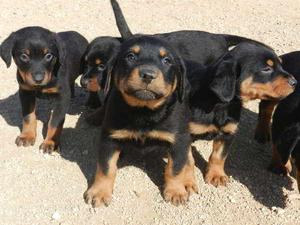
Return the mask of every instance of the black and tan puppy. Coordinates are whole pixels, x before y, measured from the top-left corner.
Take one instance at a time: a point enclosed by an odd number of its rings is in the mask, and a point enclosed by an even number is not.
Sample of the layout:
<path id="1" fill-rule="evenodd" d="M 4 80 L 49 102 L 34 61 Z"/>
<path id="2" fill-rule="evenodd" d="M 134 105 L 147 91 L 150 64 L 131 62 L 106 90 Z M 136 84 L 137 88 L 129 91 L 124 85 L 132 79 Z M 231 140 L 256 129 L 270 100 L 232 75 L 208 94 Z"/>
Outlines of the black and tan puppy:
<path id="1" fill-rule="evenodd" d="M 165 172 L 164 198 L 176 205 L 186 202 L 191 193 L 197 190 L 194 174 L 194 161 L 190 149 L 191 139 L 188 128 L 188 124 L 190 116 L 186 100 L 185 79 L 185 68 L 181 59 L 169 45 L 160 39 L 147 36 L 141 36 L 132 38 L 124 42 L 118 55 L 111 74 L 108 79 L 106 90 L 109 90 L 102 130 L 100 144 L 97 148 L 99 153 L 95 178 L 93 184 L 84 194 L 85 201 L 96 207 L 102 204 L 108 204 L 111 199 L 117 168 L 117 162 L 121 151 L 127 149 L 145 152 L 153 150 L 168 151 L 168 161 Z"/>
<path id="2" fill-rule="evenodd" d="M 80 83 L 82 87 L 86 89 L 89 93 L 89 97 L 86 106 L 93 108 L 97 108 L 102 105 L 98 93 L 99 91 L 103 90 L 106 81 L 107 73 L 111 67 L 113 60 L 117 53 L 119 48 L 121 39 L 114 37 L 98 37 L 89 44 L 85 53 L 84 60 L 85 58 L 84 72 L 80 79 Z"/>
<path id="3" fill-rule="evenodd" d="M 260 143 L 265 143 L 269 141 L 271 136 L 270 133 L 270 126 L 273 113 L 275 108 L 279 102 L 280 101 L 268 101 L 264 100 L 260 102 L 259 107 L 259 112 L 258 121 L 255 133 L 255 140 L 256 140 Z M 300 68 L 299 66 L 300 56 L 300 51 L 295 51 L 297 52 L 293 52 L 282 55 L 280 58 L 282 61 L 282 65 L 284 69 L 294 75 L 295 73 L 296 78 L 300 77 L 298 76 Z"/>
<path id="4" fill-rule="evenodd" d="M 209 158 L 205 181 L 215 186 L 226 185 L 228 178 L 224 170 L 225 161 L 234 136 L 237 131 L 243 102 L 256 99 L 273 100 L 277 100 L 282 99 L 294 91 L 296 83 L 295 78 L 283 69 L 278 56 L 271 49 L 259 44 L 241 43 L 222 57 L 215 63 L 207 67 L 195 66 L 195 64 L 187 65 L 188 78 L 192 86 L 190 96 L 190 105 L 192 112 L 192 119 L 189 125 L 190 132 L 194 140 L 200 139 L 213 140 L 213 150 Z"/>
<path id="5" fill-rule="evenodd" d="M 54 33 L 46 29 L 39 27 L 26 27 L 11 34 L 8 38 L 4 40 L 1 46 L 1 56 L 8 68 L 11 64 L 12 56 L 17 66 L 17 80 L 19 84 L 19 94 L 22 107 L 23 121 L 23 126 L 21 134 L 17 138 L 15 143 L 19 146 L 25 146 L 34 145 L 36 137 L 36 117 L 35 113 L 36 103 L 36 97 L 47 95 L 53 96 L 55 100 L 55 105 L 52 111 L 48 125 L 47 135 L 44 141 L 39 148 L 45 152 L 50 152 L 58 148 L 59 140 L 65 117 L 71 97 L 74 93 L 74 81 L 82 71 L 82 57 L 86 49 L 88 43 L 86 39 L 78 33 L 73 31 L 57 33 Z"/>
<path id="6" fill-rule="evenodd" d="M 300 142 L 299 144 L 300 136 L 300 86 L 298 82 L 298 84 L 294 92 L 280 102 L 275 110 L 273 117 L 272 129 L 272 161 L 269 169 L 275 173 L 287 175 L 292 169 L 291 164 L 289 160 L 291 156 L 295 159 L 295 163 L 297 170 L 297 176 L 298 188 L 300 192 Z M 283 65 L 286 70 L 292 73 L 298 81 L 300 81 L 300 67 L 299 63 L 300 57 L 300 51 L 286 54 L 282 56 Z"/>

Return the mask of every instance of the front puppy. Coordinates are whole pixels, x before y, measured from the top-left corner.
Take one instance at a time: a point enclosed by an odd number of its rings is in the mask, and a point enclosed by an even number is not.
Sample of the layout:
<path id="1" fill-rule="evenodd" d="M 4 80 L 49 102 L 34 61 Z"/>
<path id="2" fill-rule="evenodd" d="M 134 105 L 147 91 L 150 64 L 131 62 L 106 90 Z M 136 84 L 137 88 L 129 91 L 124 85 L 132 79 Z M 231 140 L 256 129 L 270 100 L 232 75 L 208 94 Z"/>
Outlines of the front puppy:
<path id="1" fill-rule="evenodd" d="M 297 82 L 294 77 L 284 70 L 277 55 L 270 49 L 263 45 L 246 43 L 238 44 L 232 51 L 227 53 L 214 64 L 205 68 L 201 67 L 197 68 L 191 64 L 188 68 L 189 76 L 189 80 L 192 86 L 192 90 L 190 96 L 190 105 L 192 112 L 192 120 L 189 125 L 191 134 L 194 140 L 200 139 L 213 140 L 213 149 L 209 159 L 207 170 L 205 177 L 205 181 L 215 186 L 226 185 L 228 178 L 224 170 L 224 164 L 234 136 L 237 131 L 243 102 L 256 99 L 271 100 L 279 100 L 284 98 L 294 91 L 295 86 Z"/>
<path id="2" fill-rule="evenodd" d="M 17 66 L 17 80 L 19 84 L 19 91 L 20 101 L 22 106 L 23 122 L 22 132 L 16 139 L 17 146 L 25 146 L 34 145 L 36 137 L 36 117 L 35 113 L 36 103 L 36 98 L 45 95 L 53 96 L 55 100 L 55 105 L 49 120 L 47 134 L 44 141 L 39 148 L 45 152 L 51 152 L 58 148 L 59 140 L 65 117 L 71 97 L 74 93 L 74 82 L 81 72 L 82 68 L 81 64 L 83 55 L 88 43 L 86 39 L 78 33 L 72 31 L 68 32 L 54 33 L 46 29 L 39 27 L 26 27 L 11 34 L 1 45 L 1 56 L 8 68 L 11 64 L 12 56 Z"/>
<path id="3" fill-rule="evenodd" d="M 190 194 L 197 190 L 194 175 L 194 162 L 190 148 L 191 138 L 188 130 L 189 112 L 185 97 L 185 68 L 179 56 L 164 42 L 157 38 L 146 36 L 140 36 L 128 40 L 122 44 L 120 52 L 117 57 L 112 72 L 108 78 L 105 92 L 109 92 L 106 104 L 100 144 L 97 148 L 99 155 L 96 172 L 93 184 L 84 194 L 85 201 L 96 207 L 110 202 L 117 169 L 117 162 L 121 151 L 127 149 L 145 152 L 153 150 L 166 150 L 168 154 L 168 161 L 165 172 L 164 198 L 176 205 L 186 202 Z"/>
<path id="4" fill-rule="evenodd" d="M 118 52 L 120 44 L 120 39 L 113 37 L 98 37 L 89 44 L 85 53 L 84 60 L 85 60 L 84 67 L 84 72 L 80 79 L 80 83 L 83 88 L 89 92 L 89 96 L 88 100 L 86 104 L 89 107 L 93 108 L 97 108 L 101 106 L 101 102 L 98 95 L 98 92 L 103 90 L 105 83 L 108 71 L 110 70 L 113 61 Z"/>

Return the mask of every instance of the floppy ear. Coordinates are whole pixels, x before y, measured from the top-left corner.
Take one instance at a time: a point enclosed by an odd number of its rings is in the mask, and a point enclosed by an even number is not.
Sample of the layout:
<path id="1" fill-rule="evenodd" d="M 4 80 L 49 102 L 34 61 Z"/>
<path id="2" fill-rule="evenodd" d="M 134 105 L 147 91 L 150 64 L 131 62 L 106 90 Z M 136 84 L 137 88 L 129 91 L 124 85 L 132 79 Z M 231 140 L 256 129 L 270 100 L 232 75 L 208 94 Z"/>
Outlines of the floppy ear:
<path id="1" fill-rule="evenodd" d="M 223 59 L 218 63 L 214 78 L 213 79 L 212 83 L 210 84 L 210 88 L 222 102 L 229 102 L 234 98 L 236 86 L 236 80 L 237 76 L 236 71 L 236 66 L 232 58 L 228 59 Z"/>
<path id="2" fill-rule="evenodd" d="M 187 81 L 186 80 L 186 67 L 184 62 L 181 58 L 180 61 L 179 71 L 177 73 L 177 90 L 178 94 L 179 102 L 182 103 L 185 97 L 186 85 Z"/>
<path id="3" fill-rule="evenodd" d="M 58 59 L 60 64 L 63 65 L 65 61 L 66 53 L 66 48 L 65 44 L 62 40 L 62 39 L 59 35 L 54 33 L 54 36 L 56 45 L 58 52 Z"/>
<path id="4" fill-rule="evenodd" d="M 1 53 L 1 57 L 6 64 L 7 68 L 9 68 L 11 64 L 12 52 L 13 47 L 15 43 L 15 33 L 11 33 L 10 36 L 3 41 L 0 48 Z"/>

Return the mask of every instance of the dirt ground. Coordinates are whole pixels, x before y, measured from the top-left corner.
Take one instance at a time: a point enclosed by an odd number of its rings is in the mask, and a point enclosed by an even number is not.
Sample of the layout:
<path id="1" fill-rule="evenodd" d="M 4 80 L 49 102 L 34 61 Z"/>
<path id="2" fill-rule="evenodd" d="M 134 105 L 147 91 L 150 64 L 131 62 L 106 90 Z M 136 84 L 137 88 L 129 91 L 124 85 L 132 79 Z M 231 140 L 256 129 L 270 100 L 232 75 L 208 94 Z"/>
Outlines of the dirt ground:
<path id="1" fill-rule="evenodd" d="M 17 148 L 14 142 L 21 125 L 21 113 L 18 96 L 18 89 L 14 65 L 7 69 L 2 61 L 0 65 L 1 76 L 0 87 L 0 138 L 1 142 L 0 153 L 0 225 L 18 224 L 23 225 L 61 224 L 65 225 L 94 224 L 166 224 L 170 225 L 181 224 L 258 224 L 265 225 L 300 224 L 300 199 L 294 177 L 280 177 L 267 172 L 266 168 L 270 160 L 270 145 L 259 145 L 253 139 L 257 115 L 257 101 L 247 104 L 243 114 L 238 135 L 234 143 L 226 165 L 231 181 L 227 187 L 217 188 L 204 183 L 203 173 L 212 143 L 200 142 L 196 145 L 198 150 L 195 154 L 197 179 L 200 191 L 199 195 L 193 195 L 187 205 L 178 207 L 165 203 L 160 192 L 163 183 L 162 176 L 164 163 L 158 158 L 154 156 L 149 159 L 137 159 L 130 157 L 124 161 L 123 166 L 118 172 L 112 203 L 109 207 L 94 209 L 84 203 L 82 195 L 95 170 L 95 154 L 93 147 L 99 130 L 89 126 L 83 121 L 87 110 L 83 105 L 87 96 L 78 86 L 76 97 L 73 101 L 67 116 L 62 136 L 61 155 L 44 155 L 37 150 L 42 140 L 42 121 L 46 121 L 50 102 L 42 99 L 38 103 L 38 138 L 35 146 L 26 148 Z M 230 0 L 159 0 L 119 0 L 132 31 L 143 33 L 154 33 L 185 29 L 201 30 L 220 33 L 229 33 L 241 35 L 261 41 L 275 48 L 278 54 L 300 49 L 300 0 L 266 0 L 262 1 Z M 12 0 L 6 1 L 0 0 L 0 40 L 2 41 L 13 31 L 25 26 L 34 25 L 44 26 L 54 31 L 77 30 L 90 40 L 97 36 L 110 35 L 118 35 L 109 0 L 63 0 Z"/>

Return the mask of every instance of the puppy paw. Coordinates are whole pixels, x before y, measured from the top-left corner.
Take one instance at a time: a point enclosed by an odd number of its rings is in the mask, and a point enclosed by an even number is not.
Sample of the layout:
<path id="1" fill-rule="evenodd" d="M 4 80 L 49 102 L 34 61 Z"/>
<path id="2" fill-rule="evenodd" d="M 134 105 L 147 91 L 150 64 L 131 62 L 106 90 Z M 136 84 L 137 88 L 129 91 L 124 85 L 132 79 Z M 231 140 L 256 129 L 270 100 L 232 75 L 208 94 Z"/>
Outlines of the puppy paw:
<path id="1" fill-rule="evenodd" d="M 59 152 L 59 147 L 54 141 L 50 140 L 44 140 L 44 142 L 40 145 L 39 149 L 44 153 L 46 153 L 50 154 L 55 151 Z"/>
<path id="2" fill-rule="evenodd" d="M 15 142 L 18 147 L 23 146 L 25 147 L 32 146 L 35 144 L 35 136 L 33 135 L 26 135 L 22 134 L 20 135 L 16 138 Z"/>
<path id="3" fill-rule="evenodd" d="M 94 188 L 92 185 L 84 194 L 84 199 L 87 204 L 91 204 L 94 208 L 97 207 L 104 205 L 107 206 L 109 205 L 112 199 L 112 189 L 106 188 Z"/>
<path id="4" fill-rule="evenodd" d="M 189 200 L 189 196 L 193 193 L 198 193 L 198 188 L 195 182 L 193 180 L 192 182 L 188 182 L 184 184 L 179 185 L 181 184 L 172 185 L 170 184 L 165 187 L 163 195 L 166 202 L 170 202 L 174 205 L 176 206 L 184 204 Z"/>
<path id="5" fill-rule="evenodd" d="M 215 169 L 209 169 L 206 174 L 205 177 L 205 182 L 209 184 L 211 184 L 216 187 L 222 186 L 226 186 L 229 180 L 228 176 L 226 175 L 224 171 Z"/>
<path id="6" fill-rule="evenodd" d="M 287 163 L 287 165 L 283 165 L 275 164 L 271 163 L 268 167 L 268 169 L 269 171 L 278 175 L 280 175 L 287 176 L 290 172 L 291 174 L 292 168 L 292 167 L 290 163 Z"/>

